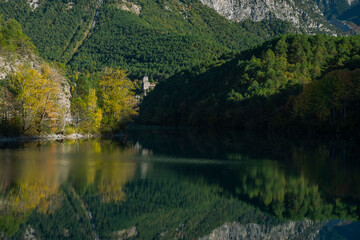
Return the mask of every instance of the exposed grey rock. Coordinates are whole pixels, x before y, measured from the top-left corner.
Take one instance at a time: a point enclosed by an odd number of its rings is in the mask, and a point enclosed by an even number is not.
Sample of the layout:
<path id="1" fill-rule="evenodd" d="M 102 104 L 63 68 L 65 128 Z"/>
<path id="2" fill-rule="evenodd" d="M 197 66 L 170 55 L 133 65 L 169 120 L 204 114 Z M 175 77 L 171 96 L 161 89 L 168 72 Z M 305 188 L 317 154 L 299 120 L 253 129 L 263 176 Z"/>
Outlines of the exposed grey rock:
<path id="1" fill-rule="evenodd" d="M 112 239 L 115 240 L 122 240 L 129 239 L 133 237 L 137 236 L 138 232 L 137 231 L 136 226 L 133 226 L 127 229 L 121 230 L 113 233 Z"/>
<path id="2" fill-rule="evenodd" d="M 323 15 L 316 3 L 311 0 L 232 0 L 199 0 L 204 4 L 216 10 L 221 15 L 230 20 L 239 22 L 248 19 L 255 21 L 261 21 L 265 19 L 270 19 L 275 18 L 290 22 L 302 32 L 310 34 L 321 32 L 336 35 L 336 30 L 327 20 Z"/>
<path id="3" fill-rule="evenodd" d="M 34 229 L 32 228 L 30 227 L 32 226 L 28 226 L 25 232 L 24 236 L 24 240 L 36 240 L 39 238 L 36 238 L 35 234 L 36 234 Z"/>
<path id="4" fill-rule="evenodd" d="M 65 238 L 70 237 L 70 231 L 68 229 L 64 228 L 63 231 L 64 238 L 65 237 L 67 237 Z"/>
<path id="5" fill-rule="evenodd" d="M 28 0 L 28 1 L 30 5 L 30 7 L 32 7 L 34 11 L 38 6 L 39 8 L 39 3 L 40 5 L 39 0 Z"/>
<path id="6" fill-rule="evenodd" d="M 246 224 L 242 224 L 238 222 L 226 223 L 222 226 L 214 230 L 211 234 L 199 239 L 202 240 L 245 240 L 249 239 L 254 240 L 254 239 L 271 240 L 279 240 L 296 239 L 309 240 L 314 239 L 319 234 L 319 230 L 327 223 L 321 222 L 316 222 L 308 220 L 299 222 L 291 221 L 278 225 L 274 225 L 272 226 L 253 223 Z"/>
<path id="7" fill-rule="evenodd" d="M 140 14 L 142 9 L 141 6 L 129 1 L 125 0 L 118 0 L 116 4 L 114 6 L 118 8 L 123 10 L 132 12 L 137 15 L 139 15 Z"/>

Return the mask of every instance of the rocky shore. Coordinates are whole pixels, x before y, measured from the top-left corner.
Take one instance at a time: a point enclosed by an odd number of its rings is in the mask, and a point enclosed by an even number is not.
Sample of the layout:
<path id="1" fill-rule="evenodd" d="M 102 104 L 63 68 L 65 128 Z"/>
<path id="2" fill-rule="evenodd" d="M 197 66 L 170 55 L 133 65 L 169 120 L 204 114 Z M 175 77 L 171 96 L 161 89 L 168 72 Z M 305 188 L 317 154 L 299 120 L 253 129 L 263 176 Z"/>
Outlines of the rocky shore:
<path id="1" fill-rule="evenodd" d="M 85 134 L 72 134 L 68 135 L 60 134 L 52 134 L 50 135 L 28 136 L 7 137 L 4 137 L 0 136 L 0 142 L 22 141 L 44 140 L 52 141 L 55 140 L 71 140 L 82 139 L 99 137 L 101 135 Z"/>

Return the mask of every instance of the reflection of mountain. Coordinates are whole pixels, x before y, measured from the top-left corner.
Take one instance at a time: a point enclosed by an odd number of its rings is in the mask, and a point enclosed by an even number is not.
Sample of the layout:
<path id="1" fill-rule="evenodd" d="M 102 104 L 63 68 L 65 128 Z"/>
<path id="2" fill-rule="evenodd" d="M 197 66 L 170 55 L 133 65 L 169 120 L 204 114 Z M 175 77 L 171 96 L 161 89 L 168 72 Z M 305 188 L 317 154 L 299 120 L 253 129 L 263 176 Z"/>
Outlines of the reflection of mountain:
<path id="1" fill-rule="evenodd" d="M 208 236 L 201 238 L 201 240 L 230 239 L 240 239 L 244 240 L 257 239 L 270 240 L 300 239 L 314 239 L 318 233 L 320 228 L 326 224 L 322 223 L 317 223 L 310 221 L 296 222 L 290 221 L 277 225 L 270 226 L 263 224 L 264 225 L 253 223 L 247 224 L 243 224 L 236 222 L 230 223 L 226 223 L 222 226 L 216 229 Z"/>
<path id="2" fill-rule="evenodd" d="M 201 175 L 210 182 L 216 183 L 235 196 L 247 201 L 280 218 L 293 219 L 300 219 L 309 218 L 313 219 L 344 218 L 358 218 L 360 189 L 356 189 L 360 184 L 352 185 L 360 180 L 359 170 L 360 166 L 356 161 L 360 151 L 349 143 L 329 139 L 329 145 L 324 141 L 294 139 L 275 136 L 256 135 L 232 132 L 212 133 L 181 130 L 146 130 L 129 132 L 129 139 L 153 151 L 155 156 L 164 155 L 170 160 L 167 165 L 154 159 L 154 168 L 164 168 L 182 175 L 193 176 Z M 194 167 L 194 164 L 185 164 L 183 159 L 188 159 L 188 163 L 194 163 L 194 158 L 199 158 L 196 162 L 214 159 L 212 163 Z"/>
<path id="3" fill-rule="evenodd" d="M 210 235 L 201 238 L 201 240 L 238 239 L 245 240 L 249 239 L 276 240 L 283 240 L 290 239 L 294 240 L 327 239 L 346 239 L 346 229 L 344 234 L 339 233 L 339 229 L 343 230 L 347 228 L 357 231 L 356 229 L 360 226 L 359 224 L 354 224 L 344 221 L 313 222 L 314 221 L 307 220 L 299 222 L 290 221 L 288 222 L 270 226 L 269 225 L 252 223 L 248 224 L 242 224 L 238 222 L 226 223 L 220 227 L 212 231 Z"/>
<path id="4" fill-rule="evenodd" d="M 119 202 L 104 203 L 99 196 L 88 193 L 84 195 L 85 201 L 90 203 L 89 208 L 94 214 L 101 238 L 106 238 L 113 235 L 123 229 L 131 229 L 132 226 L 136 226 L 137 237 L 134 239 L 194 239 L 208 235 L 207 239 L 324 239 L 320 236 L 327 235 L 342 236 L 345 231 L 353 231 L 352 236 L 360 236 L 356 229 L 360 223 L 348 221 L 333 221 L 325 220 L 333 217 L 322 212 L 323 216 L 317 216 L 321 221 L 302 220 L 298 221 L 281 220 L 258 210 L 258 204 L 246 204 L 239 198 L 228 197 L 221 187 L 208 183 L 204 180 L 198 179 L 196 181 L 187 179 L 178 180 L 178 176 L 169 174 L 166 179 L 153 176 L 146 180 L 136 180 L 126 185 L 126 200 Z M 295 214 L 300 214 L 303 209 L 294 210 Z M 347 214 L 343 216 L 344 218 L 348 218 Z M 163 178 L 166 174 L 161 174 Z M 314 194 L 319 194 L 316 190 Z M 225 223 L 231 221 L 231 224 Z M 296 218 L 298 216 L 290 216 Z"/>
<path id="5" fill-rule="evenodd" d="M 169 175 L 167 179 L 152 177 L 146 180 L 135 180 L 125 186 L 126 197 L 125 201 L 104 203 L 101 196 L 94 195 L 89 192 L 84 195 L 84 200 L 89 203 L 89 207 L 96 221 L 95 225 L 98 226 L 99 234 L 101 239 L 105 239 L 122 229 L 128 229 L 135 225 L 138 233 L 137 239 L 193 239 L 206 234 L 218 226 L 223 224 L 227 219 L 232 220 L 238 219 L 244 221 L 260 221 L 277 222 L 277 220 L 270 218 L 265 214 L 247 204 L 235 199 L 230 199 L 222 196 L 221 189 L 215 186 L 209 185 L 205 182 L 199 181 L 193 182 L 186 179 L 178 180 L 176 175 Z"/>

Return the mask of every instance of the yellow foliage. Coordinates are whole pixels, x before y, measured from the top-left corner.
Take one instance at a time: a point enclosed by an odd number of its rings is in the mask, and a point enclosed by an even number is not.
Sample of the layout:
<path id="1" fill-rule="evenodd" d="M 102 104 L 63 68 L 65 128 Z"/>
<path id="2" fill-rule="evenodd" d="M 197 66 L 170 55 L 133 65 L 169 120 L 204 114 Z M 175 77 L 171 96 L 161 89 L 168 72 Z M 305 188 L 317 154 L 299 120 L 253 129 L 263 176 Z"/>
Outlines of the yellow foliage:
<path id="1" fill-rule="evenodd" d="M 125 71 L 118 69 L 109 69 L 106 74 L 102 76 L 99 83 L 103 104 L 104 115 L 106 119 L 108 126 L 112 128 L 116 127 L 120 124 L 129 121 L 131 118 L 131 116 L 137 115 L 137 101 L 135 98 L 135 92 L 134 94 L 135 84 L 127 77 L 127 73 Z"/>
<path id="2" fill-rule="evenodd" d="M 89 89 L 89 94 L 87 97 L 87 105 L 89 116 L 89 117 L 91 120 L 93 128 L 98 129 L 100 128 L 100 126 L 102 119 L 102 111 L 101 109 L 97 107 L 97 103 L 96 90 L 94 89 Z"/>
<path id="3" fill-rule="evenodd" d="M 102 119 L 102 111 L 97 105 L 97 98 L 95 89 L 89 89 L 89 93 L 84 99 L 80 98 L 77 98 L 72 101 L 72 113 L 75 120 L 74 122 L 75 126 L 83 131 L 88 132 L 97 132 L 100 127 Z"/>
<path id="4" fill-rule="evenodd" d="M 22 123 L 22 129 L 23 133 L 28 134 L 34 133 L 35 131 L 40 132 L 45 119 L 54 119 L 57 115 L 57 98 L 60 87 L 59 83 L 54 80 L 54 74 L 48 65 L 43 65 L 41 72 L 29 66 L 18 66 L 18 69 L 11 75 L 10 82 L 11 87 L 15 93 L 17 103 L 18 111 L 17 111 Z"/>

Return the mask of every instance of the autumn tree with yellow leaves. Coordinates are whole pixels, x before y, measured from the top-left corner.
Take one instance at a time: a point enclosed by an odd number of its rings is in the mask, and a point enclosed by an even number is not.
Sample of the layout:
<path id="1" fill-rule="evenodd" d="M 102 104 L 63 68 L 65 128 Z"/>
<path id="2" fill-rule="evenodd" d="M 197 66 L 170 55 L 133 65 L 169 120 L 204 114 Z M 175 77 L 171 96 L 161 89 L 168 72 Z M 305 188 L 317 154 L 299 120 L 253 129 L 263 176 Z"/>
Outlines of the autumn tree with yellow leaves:
<path id="1" fill-rule="evenodd" d="M 118 69 L 107 69 L 104 74 L 101 78 L 99 82 L 101 101 L 101 105 L 103 110 L 102 129 L 104 131 L 113 131 L 123 126 L 130 121 L 132 117 L 138 114 L 138 107 L 137 109 L 138 102 L 135 97 L 135 92 L 136 84 L 129 79 L 126 72 L 122 70 Z"/>
<path id="2" fill-rule="evenodd" d="M 72 102 L 72 107 L 71 105 L 73 119 L 73 123 L 77 131 L 91 133 L 97 133 L 100 128 L 101 123 L 102 119 L 102 109 L 98 107 L 97 101 L 98 99 L 96 95 L 96 90 L 91 88 L 89 91 L 88 95 L 83 98 L 85 99 L 79 98 L 81 97 L 75 98 Z"/>
<path id="3" fill-rule="evenodd" d="M 19 121 L 21 125 L 21 130 L 22 134 L 30 135 L 33 134 L 38 134 L 53 128 L 59 111 L 57 110 L 58 106 L 57 102 L 58 94 L 60 90 L 60 84 L 52 78 L 53 74 L 51 68 L 45 64 L 41 68 L 41 70 L 37 70 L 27 65 L 19 66 L 15 72 L 10 75 L 10 91 L 15 95 L 16 107 L 15 116 Z"/>

